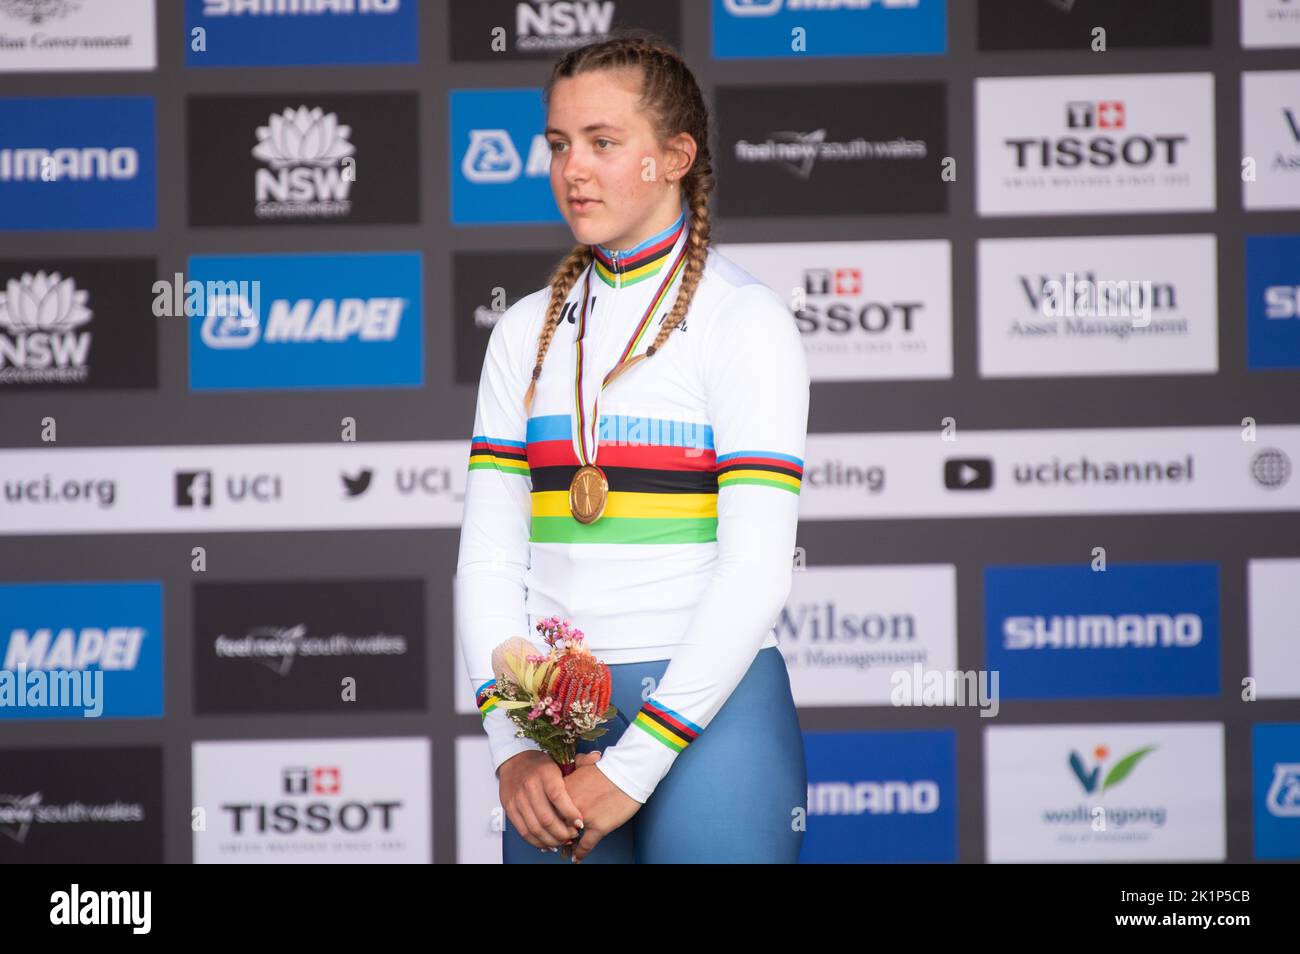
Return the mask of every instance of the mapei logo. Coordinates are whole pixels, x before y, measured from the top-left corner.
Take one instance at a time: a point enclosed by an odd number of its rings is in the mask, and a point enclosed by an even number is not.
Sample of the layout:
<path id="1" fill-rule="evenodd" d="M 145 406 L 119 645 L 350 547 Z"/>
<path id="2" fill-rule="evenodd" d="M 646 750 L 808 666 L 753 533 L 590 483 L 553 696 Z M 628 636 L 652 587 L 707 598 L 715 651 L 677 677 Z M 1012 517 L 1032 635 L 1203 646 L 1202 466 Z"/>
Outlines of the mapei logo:
<path id="1" fill-rule="evenodd" d="M 1071 751 L 1069 762 L 1070 768 L 1086 794 L 1099 796 L 1124 781 L 1144 758 L 1157 748 L 1154 746 L 1145 746 L 1128 753 L 1103 773 L 1104 764 L 1111 754 L 1109 748 L 1104 745 L 1099 745 L 1091 752 L 1096 761 L 1090 768 L 1077 751 Z"/>
<path id="2" fill-rule="evenodd" d="M 282 790 L 285 795 L 337 795 L 342 793 L 341 768 L 337 766 L 318 766 L 314 767 L 289 767 L 284 769 L 282 775 Z"/>
<path id="3" fill-rule="evenodd" d="M 231 275 L 260 289 L 261 310 L 239 294 L 208 303 L 210 313 L 190 323 L 191 386 L 198 390 L 252 387 L 419 386 L 423 379 L 423 349 L 421 343 L 422 263 L 418 252 L 252 256 L 196 256 L 190 260 L 190 274 L 200 283 L 230 284 Z"/>

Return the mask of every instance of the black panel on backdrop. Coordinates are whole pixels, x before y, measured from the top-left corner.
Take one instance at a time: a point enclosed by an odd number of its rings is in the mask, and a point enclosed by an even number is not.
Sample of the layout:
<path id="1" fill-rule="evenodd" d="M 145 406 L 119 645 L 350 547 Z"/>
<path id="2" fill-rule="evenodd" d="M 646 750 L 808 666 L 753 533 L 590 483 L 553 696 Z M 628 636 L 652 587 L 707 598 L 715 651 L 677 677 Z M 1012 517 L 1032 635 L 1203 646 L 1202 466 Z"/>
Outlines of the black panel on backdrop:
<path id="1" fill-rule="evenodd" d="M 550 61 L 577 47 L 606 39 L 612 32 L 627 28 L 652 31 L 680 49 L 681 35 L 679 5 L 661 0 L 610 0 L 597 4 L 551 3 L 522 3 L 517 0 L 474 0 L 450 4 L 450 28 L 447 34 L 451 61 L 458 62 L 542 59 Z M 497 28 L 505 28 L 504 49 L 494 49 Z"/>
<path id="2" fill-rule="evenodd" d="M 948 155 L 945 85 L 936 81 L 804 87 L 778 86 L 718 87 L 713 114 L 717 117 L 718 213 L 725 216 L 807 216 L 873 213 L 946 213 L 949 189 L 942 176 L 944 157 Z"/>
<path id="3" fill-rule="evenodd" d="M 371 93 L 297 92 L 267 95 L 191 96 L 187 113 L 190 224 L 199 226 L 292 224 L 412 223 L 419 219 L 417 131 L 420 127 L 415 93 Z"/>
<path id="4" fill-rule="evenodd" d="M 47 256 L 39 259 L 0 259 L 0 392 L 15 390 L 156 389 L 158 382 L 157 322 L 152 309 L 152 287 L 157 279 L 156 261 L 151 258 L 85 259 Z"/>
<path id="5" fill-rule="evenodd" d="M 1104 28 L 1106 49 L 1207 46 L 1211 43 L 1212 23 L 1212 0 L 978 0 L 978 48 L 986 51 L 1092 49 L 1094 28 Z"/>
<path id="6" fill-rule="evenodd" d="M 457 384 L 478 384 L 490 334 L 501 314 L 519 300 L 544 286 L 552 270 L 570 247 L 565 245 L 552 252 L 458 252 L 453 254 L 453 277 L 455 380 Z"/>
<path id="7" fill-rule="evenodd" d="M 196 584 L 193 590 L 196 711 L 201 714 L 422 710 L 425 706 L 425 605 L 423 580 L 338 580 Z M 345 698 L 344 679 L 355 679 L 355 699 Z"/>
<path id="8" fill-rule="evenodd" d="M 159 864 L 163 862 L 162 749 L 157 747 L 122 748 L 100 747 L 92 748 L 0 749 L 0 864 L 27 863 L 95 864 L 106 863 L 138 863 Z"/>

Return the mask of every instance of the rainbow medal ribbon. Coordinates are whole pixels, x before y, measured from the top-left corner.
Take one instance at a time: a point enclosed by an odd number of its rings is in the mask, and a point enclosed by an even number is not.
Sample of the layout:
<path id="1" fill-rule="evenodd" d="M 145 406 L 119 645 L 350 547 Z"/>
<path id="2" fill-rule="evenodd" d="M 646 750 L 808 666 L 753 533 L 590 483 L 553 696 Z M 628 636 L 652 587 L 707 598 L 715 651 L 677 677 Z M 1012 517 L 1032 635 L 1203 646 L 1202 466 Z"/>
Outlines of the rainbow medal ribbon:
<path id="1" fill-rule="evenodd" d="M 577 447 L 581 464 L 573 476 L 569 490 L 569 507 L 574 518 L 584 524 L 591 524 L 603 515 L 609 497 L 609 483 L 605 472 L 595 464 L 599 444 L 598 427 L 599 417 L 598 406 L 601 393 L 616 377 L 646 357 L 644 353 L 628 359 L 635 352 L 651 323 L 652 318 L 666 297 L 670 286 L 683 269 L 688 243 L 684 243 L 614 366 L 604 377 L 596 395 L 591 416 L 586 415 L 583 400 L 583 342 L 587 325 L 588 294 L 593 263 L 588 267 L 583 287 L 583 301 L 579 316 L 575 345 L 576 353 L 575 396 L 577 409 L 579 439 Z"/>

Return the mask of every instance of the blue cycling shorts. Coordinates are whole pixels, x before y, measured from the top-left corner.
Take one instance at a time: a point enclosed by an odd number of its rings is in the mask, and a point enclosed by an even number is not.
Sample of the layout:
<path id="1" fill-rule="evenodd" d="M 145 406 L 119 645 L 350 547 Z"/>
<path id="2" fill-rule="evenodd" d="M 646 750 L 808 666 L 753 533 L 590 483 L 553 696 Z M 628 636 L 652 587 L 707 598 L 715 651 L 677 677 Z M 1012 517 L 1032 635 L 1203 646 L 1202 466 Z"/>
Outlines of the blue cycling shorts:
<path id="1" fill-rule="evenodd" d="M 807 778 L 802 736 L 783 656 L 777 647 L 761 648 L 744 677 L 711 722 L 678 757 L 645 804 L 627 823 L 604 837 L 582 863 L 676 863 L 701 862 L 796 863 L 799 857 L 806 813 Z M 610 665 L 613 703 L 620 712 L 597 741 L 579 743 L 578 753 L 601 750 L 617 741 L 647 697 L 652 694 L 667 667 L 668 660 Z M 558 852 L 542 851 L 528 843 L 507 820 L 503 834 L 504 863 L 571 863 Z"/>

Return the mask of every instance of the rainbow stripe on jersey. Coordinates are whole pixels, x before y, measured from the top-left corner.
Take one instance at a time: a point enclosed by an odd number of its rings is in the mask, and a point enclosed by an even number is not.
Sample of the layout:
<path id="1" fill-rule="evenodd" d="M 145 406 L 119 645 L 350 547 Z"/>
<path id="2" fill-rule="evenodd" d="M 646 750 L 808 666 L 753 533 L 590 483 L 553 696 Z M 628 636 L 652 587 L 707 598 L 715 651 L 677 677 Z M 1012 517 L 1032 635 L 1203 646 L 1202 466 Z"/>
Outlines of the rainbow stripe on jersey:
<path id="1" fill-rule="evenodd" d="M 685 226 L 686 217 L 684 208 L 675 223 L 667 228 L 630 249 L 616 252 L 601 245 L 591 245 L 595 274 L 609 286 L 628 286 L 653 277 L 661 270 Z"/>
<path id="2" fill-rule="evenodd" d="M 591 525 L 574 520 L 569 508 L 569 485 L 580 464 L 572 446 L 572 416 L 560 414 L 532 417 L 527 423 L 526 455 L 532 493 L 531 542 L 664 544 L 701 543 L 716 541 L 718 489 L 729 484 L 759 484 L 799 494 L 803 462 L 798 458 L 769 451 L 743 451 L 717 457 L 714 447 L 712 427 L 702 423 L 603 414 L 600 420 L 597 463 L 609 479 L 610 492 L 603 516 Z"/>
<path id="3" fill-rule="evenodd" d="M 642 706 L 632 724 L 636 726 L 675 752 L 679 753 L 696 738 L 702 730 L 699 726 L 675 711 L 651 698 Z"/>

